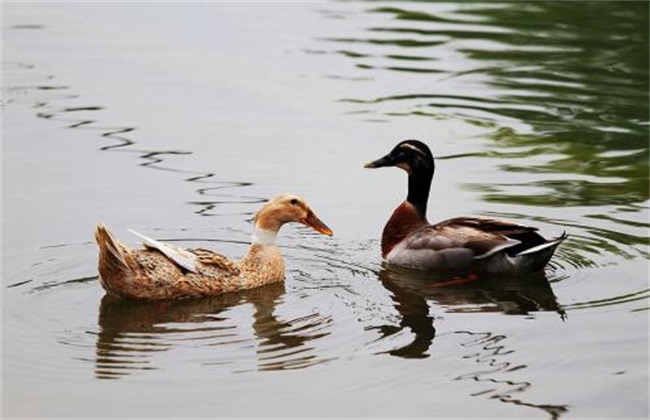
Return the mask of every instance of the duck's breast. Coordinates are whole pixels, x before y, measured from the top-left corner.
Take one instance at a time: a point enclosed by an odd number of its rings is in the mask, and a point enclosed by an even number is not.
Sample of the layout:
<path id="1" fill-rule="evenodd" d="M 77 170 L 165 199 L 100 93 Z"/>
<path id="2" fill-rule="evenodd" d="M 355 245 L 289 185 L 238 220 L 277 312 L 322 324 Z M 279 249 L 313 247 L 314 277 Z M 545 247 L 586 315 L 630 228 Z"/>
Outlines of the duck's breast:
<path id="1" fill-rule="evenodd" d="M 265 284 L 281 281 L 285 279 L 285 269 L 282 256 L 278 247 L 274 245 L 264 245 L 256 244 L 251 246 L 248 253 L 240 263 L 241 273 L 243 288 L 247 288 L 258 287 Z"/>
<path id="2" fill-rule="evenodd" d="M 411 234 L 428 225 L 425 217 L 410 203 L 406 201 L 396 208 L 385 226 L 382 235 L 382 240 L 381 244 L 382 250 L 382 257 L 386 258 L 395 248 L 403 244 Z"/>

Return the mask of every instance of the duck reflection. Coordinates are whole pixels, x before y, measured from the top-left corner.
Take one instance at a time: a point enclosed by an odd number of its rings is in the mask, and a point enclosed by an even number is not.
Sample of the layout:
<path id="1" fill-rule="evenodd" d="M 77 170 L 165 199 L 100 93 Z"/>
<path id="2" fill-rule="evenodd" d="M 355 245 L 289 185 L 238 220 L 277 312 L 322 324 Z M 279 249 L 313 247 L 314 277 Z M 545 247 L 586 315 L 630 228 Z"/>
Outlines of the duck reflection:
<path id="1" fill-rule="evenodd" d="M 403 358 L 425 358 L 436 334 L 434 319 L 429 312 L 429 300 L 442 307 L 449 313 L 484 312 L 498 312 L 509 315 L 526 315 L 536 311 L 556 311 L 563 321 L 567 316 L 557 302 L 545 273 L 520 277 L 485 277 L 467 276 L 452 277 L 386 266 L 379 272 L 379 278 L 385 288 L 389 290 L 396 309 L 400 316 L 400 326 L 384 325 L 372 328 L 380 330 L 383 338 L 397 333 L 405 328 L 410 329 L 414 337 L 411 343 L 386 353 Z M 480 384 L 485 384 L 486 388 L 470 395 L 497 399 L 503 402 L 543 410 L 552 419 L 557 419 L 569 410 L 565 404 L 537 404 L 525 401 L 522 395 L 533 386 L 530 382 L 506 378 L 504 374 L 522 369 L 527 366 L 513 364 L 508 357 L 514 351 L 507 348 L 505 336 L 488 332 L 454 331 L 451 333 L 461 337 L 460 346 L 472 350 L 462 358 L 473 361 L 478 368 L 457 376 L 453 380 L 468 380 Z"/>
<path id="2" fill-rule="evenodd" d="M 478 312 L 499 312 L 511 315 L 525 315 L 537 311 L 555 311 L 564 320 L 566 315 L 558 304 L 547 278 L 543 272 L 532 275 L 528 274 L 525 278 L 517 277 L 481 276 L 454 277 L 385 265 L 379 273 L 379 279 L 384 287 L 391 292 L 391 298 L 400 317 L 400 326 L 390 325 L 375 326 L 385 338 L 406 328 L 410 329 L 414 336 L 413 341 L 405 346 L 389 351 L 392 355 L 408 358 L 419 358 L 428 357 L 428 351 L 435 336 L 434 318 L 430 315 L 429 300 L 442 307 L 449 313 Z"/>
<path id="3" fill-rule="evenodd" d="M 257 342 L 257 368 L 261 370 L 274 370 L 307 366 L 314 357 L 302 356 L 297 359 L 295 355 L 310 350 L 305 346 L 306 342 L 329 334 L 304 328 L 299 329 L 294 325 L 306 319 L 315 324 L 322 322 L 317 315 L 304 317 L 293 321 L 283 321 L 275 313 L 285 291 L 284 283 L 274 283 L 260 288 L 199 299 L 160 301 L 129 301 L 106 295 L 101 300 L 99 311 L 99 331 L 96 344 L 95 377 L 104 379 L 117 378 L 142 370 L 158 369 L 152 364 L 154 353 L 165 351 L 190 340 L 204 340 L 206 348 L 223 344 L 232 345 L 249 340 L 237 331 L 237 326 L 229 321 L 228 310 L 243 304 L 252 304 L 253 312 L 251 325 Z M 291 349 L 292 358 L 278 357 L 276 352 Z M 218 361 L 205 363 L 209 365 L 221 365 L 229 362 Z M 265 358 L 273 358 L 272 362 L 267 363 Z"/>

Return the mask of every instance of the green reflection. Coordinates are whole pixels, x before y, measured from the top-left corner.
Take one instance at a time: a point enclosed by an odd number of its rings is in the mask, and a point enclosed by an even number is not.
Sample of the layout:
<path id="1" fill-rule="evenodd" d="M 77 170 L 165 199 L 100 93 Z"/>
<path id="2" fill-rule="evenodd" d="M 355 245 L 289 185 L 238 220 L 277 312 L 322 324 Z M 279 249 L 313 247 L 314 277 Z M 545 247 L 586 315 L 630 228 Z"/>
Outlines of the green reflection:
<path id="1" fill-rule="evenodd" d="M 375 104 L 381 117 L 458 118 L 485 128 L 495 146 L 481 156 L 503 159 L 500 168 L 507 172 L 537 174 L 536 181 L 468 186 L 482 193 L 486 201 L 535 206 L 629 206 L 647 201 L 649 197 L 648 115 L 650 111 L 648 62 L 649 40 L 649 2 L 576 2 L 542 1 L 490 3 L 413 3 L 374 7 L 367 11 L 370 15 L 383 16 L 383 22 L 374 20 L 365 37 L 329 39 L 334 42 L 345 44 L 355 51 L 344 55 L 355 61 L 356 69 L 377 72 L 402 72 L 419 73 L 428 78 L 426 82 L 395 84 L 394 94 L 367 98 L 345 98 L 346 102 L 372 109 Z M 518 164 L 515 159 L 523 157 L 541 157 L 532 165 Z M 472 88 L 477 85 L 490 88 L 489 95 L 479 94 Z M 565 175 L 549 179 L 552 173 Z M 631 152 L 611 155 L 613 151 Z M 459 66 L 457 55 L 463 57 Z"/>
<path id="2" fill-rule="evenodd" d="M 538 1 L 534 2 L 420 2 L 375 4 L 365 11 L 372 19 L 360 36 L 334 39 L 338 51 L 355 51 L 345 55 L 359 72 L 372 72 L 377 94 L 342 98 L 347 107 L 364 110 L 364 120 L 394 121 L 398 119 L 460 120 L 481 130 L 480 137 L 491 140 L 478 150 L 471 149 L 437 159 L 465 159 L 458 167 L 477 159 L 488 159 L 503 173 L 490 180 L 466 181 L 460 186 L 479 194 L 484 201 L 500 205 L 512 220 L 539 219 L 524 210 L 511 211 L 510 205 L 535 207 L 530 213 L 545 214 L 544 208 L 574 208 L 563 220 L 539 220 L 569 231 L 570 239 L 559 250 L 554 264 L 580 269 L 597 266 L 615 255 L 618 261 L 649 257 L 647 207 L 650 197 L 650 156 L 649 139 L 650 89 L 648 61 L 650 46 L 650 2 L 590 1 Z M 426 139 L 435 147 L 436 137 Z"/>

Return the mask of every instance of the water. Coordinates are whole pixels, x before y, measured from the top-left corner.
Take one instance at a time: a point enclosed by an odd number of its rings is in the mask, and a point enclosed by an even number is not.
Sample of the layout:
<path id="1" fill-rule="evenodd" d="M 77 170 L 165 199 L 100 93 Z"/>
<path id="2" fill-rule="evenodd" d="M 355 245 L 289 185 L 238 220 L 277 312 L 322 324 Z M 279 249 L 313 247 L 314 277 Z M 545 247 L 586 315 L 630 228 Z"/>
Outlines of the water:
<path id="1" fill-rule="evenodd" d="M 3 216 L 2 220 L 3 416 L 10 417 L 216 417 L 489 417 L 493 418 L 648 417 L 648 4 L 641 2 L 427 3 L 391 2 L 258 3 L 173 4 L 13 3 L 3 4 Z M 363 170 L 363 164 L 386 153 L 403 137 L 426 140 L 437 159 L 429 216 L 431 220 L 470 214 L 494 216 L 536 225 L 547 237 L 570 233 L 546 272 L 536 277 L 483 279 L 473 284 L 445 284 L 411 272 L 387 270 L 380 263 L 378 238 L 391 210 L 405 197 L 406 177 L 398 170 Z M 283 190 L 303 195 L 336 235 L 328 239 L 296 226 L 284 227 L 280 239 L 288 270 L 285 284 L 197 301 L 138 303 L 114 301 L 105 297 L 97 278 L 93 226 L 104 221 L 124 242 L 136 244 L 127 227 L 182 246 L 214 248 L 235 258 L 247 251 L 252 216 L 263 201 Z"/>

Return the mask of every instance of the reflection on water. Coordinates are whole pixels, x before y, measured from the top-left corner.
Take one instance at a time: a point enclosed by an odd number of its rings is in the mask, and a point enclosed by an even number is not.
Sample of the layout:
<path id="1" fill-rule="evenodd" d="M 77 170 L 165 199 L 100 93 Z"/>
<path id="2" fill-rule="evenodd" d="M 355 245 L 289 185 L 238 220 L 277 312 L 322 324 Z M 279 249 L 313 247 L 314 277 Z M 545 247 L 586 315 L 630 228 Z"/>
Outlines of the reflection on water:
<path id="1" fill-rule="evenodd" d="M 258 370 L 282 370 L 308 367 L 327 360 L 314 353 L 308 342 L 328 336 L 327 326 L 331 321 L 314 313 L 297 319 L 283 320 L 276 314 L 277 305 L 281 304 L 285 289 L 282 282 L 239 293 L 231 293 L 207 298 L 158 302 L 143 302 L 122 300 L 106 295 L 102 298 L 99 313 L 99 328 L 96 345 L 95 373 L 97 378 L 115 378 L 140 370 L 155 369 L 155 354 L 192 341 L 207 349 L 217 346 L 227 346 L 231 353 L 225 360 L 221 354 L 204 353 L 201 364 L 206 366 L 233 364 L 236 371 L 242 371 L 238 359 L 252 343 L 239 330 L 246 326 L 236 324 L 229 319 L 228 310 L 243 304 L 251 304 L 253 308 L 252 327 L 254 333 Z"/>
<path id="2" fill-rule="evenodd" d="M 392 350 L 388 353 L 401 357 L 414 358 L 428 357 L 428 351 L 435 336 L 434 319 L 429 313 L 429 301 L 443 308 L 449 313 L 464 313 L 497 312 L 510 315 L 527 315 L 532 312 L 543 311 L 557 312 L 563 320 L 566 316 L 564 310 L 560 307 L 544 272 L 522 277 L 503 277 L 493 276 L 477 278 L 450 277 L 390 266 L 383 268 L 379 274 L 379 279 L 384 287 L 390 292 L 396 310 L 400 316 L 400 326 L 388 325 L 376 326 L 384 337 L 394 334 L 405 328 L 409 328 L 414 336 L 413 342 L 401 348 Z"/>
<path id="3" fill-rule="evenodd" d="M 540 409 L 546 412 L 551 419 L 556 419 L 568 411 L 568 405 L 530 403 L 523 399 L 523 393 L 533 386 L 532 382 L 508 379 L 509 374 L 526 368 L 526 365 L 518 365 L 508 361 L 508 357 L 515 351 L 507 347 L 505 336 L 487 332 L 481 333 L 466 331 L 456 331 L 451 334 L 463 336 L 468 335 L 471 339 L 462 343 L 461 347 L 469 349 L 469 353 L 463 354 L 463 358 L 478 364 L 479 369 L 456 376 L 453 380 L 467 380 L 479 383 L 485 384 L 485 388 L 471 395 L 476 396 L 497 399 L 501 402 Z"/>
<path id="4" fill-rule="evenodd" d="M 429 357 L 436 334 L 434 319 L 430 314 L 429 302 L 445 309 L 446 313 L 476 313 L 498 312 L 508 315 L 529 315 L 534 312 L 547 311 L 557 312 L 562 320 L 566 320 L 566 314 L 560 306 L 544 273 L 522 277 L 505 278 L 496 276 L 477 278 L 450 277 L 394 267 L 385 266 L 379 274 L 379 280 L 389 292 L 399 317 L 399 325 L 387 324 L 368 327 L 367 330 L 378 330 L 383 340 L 407 328 L 411 331 L 413 338 L 410 343 L 386 352 L 391 355 L 409 359 Z M 474 367 L 471 372 L 458 375 L 453 380 L 469 380 L 487 384 L 486 388 L 471 395 L 497 399 L 503 402 L 543 409 L 553 420 L 568 410 L 565 405 L 537 404 L 526 402 L 521 395 L 532 386 L 532 382 L 508 379 L 509 373 L 525 369 L 526 365 L 516 365 L 507 358 L 514 351 L 507 348 L 505 336 L 488 332 L 452 331 L 441 335 L 469 335 L 470 341 L 462 339 L 460 345 L 470 352 L 460 351 L 461 357 L 478 363 L 478 371 Z"/>
<path id="5" fill-rule="evenodd" d="M 613 205 L 623 207 L 646 201 L 649 193 L 648 142 L 649 85 L 647 59 L 648 44 L 648 2 L 588 2 L 581 8 L 569 2 L 539 2 L 523 5 L 515 1 L 496 4 L 468 3 L 453 5 L 415 3 L 391 7 L 370 8 L 367 13 L 385 17 L 377 23 L 366 28 L 367 38 L 328 38 L 345 49 L 332 51 L 355 61 L 356 68 L 374 72 L 381 81 L 381 71 L 427 73 L 428 84 L 410 82 L 403 76 L 404 84 L 392 82 L 392 93 L 373 97 L 350 97 L 343 100 L 375 118 L 460 118 L 486 128 L 495 148 L 480 154 L 486 157 L 504 159 L 502 170 L 519 174 L 537 174 L 535 179 L 506 183 L 467 185 L 482 192 L 485 200 L 539 206 L 586 206 Z M 456 67 L 448 57 L 463 56 L 463 67 Z M 475 95 L 459 94 L 475 89 Z M 551 174 L 563 174 L 559 180 Z M 413 86 L 417 91 L 403 91 Z"/>

